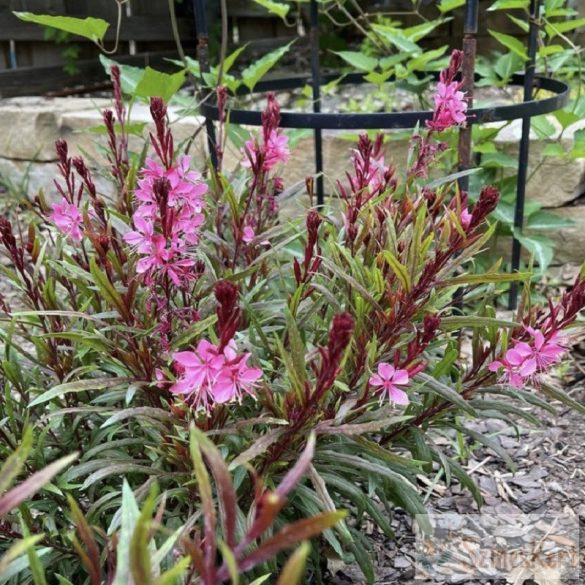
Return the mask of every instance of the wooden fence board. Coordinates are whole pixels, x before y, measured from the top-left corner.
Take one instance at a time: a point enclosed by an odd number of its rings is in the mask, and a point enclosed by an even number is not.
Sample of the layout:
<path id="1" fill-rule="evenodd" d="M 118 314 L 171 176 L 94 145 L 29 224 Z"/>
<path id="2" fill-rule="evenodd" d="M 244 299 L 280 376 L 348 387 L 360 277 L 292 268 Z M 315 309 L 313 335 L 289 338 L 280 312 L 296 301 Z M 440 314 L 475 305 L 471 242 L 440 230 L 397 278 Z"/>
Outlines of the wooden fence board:
<path id="1" fill-rule="evenodd" d="M 125 41 L 133 40 L 138 41 L 172 41 L 172 30 L 170 20 L 154 16 L 134 16 L 123 19 L 120 34 L 120 40 Z M 41 41 L 45 40 L 45 28 L 38 25 L 21 21 L 11 13 L 0 13 L 0 42 L 10 40 L 26 42 Z M 179 31 L 182 38 L 189 39 L 193 34 L 194 24 L 187 18 L 178 19 Z M 112 22 L 106 36 L 107 41 L 115 40 L 115 23 Z M 74 37 L 74 42 L 82 42 L 87 41 L 79 37 Z"/>
<path id="2" fill-rule="evenodd" d="M 90 82 L 94 83 L 107 82 L 108 78 L 103 68 L 97 59 L 77 62 L 79 73 L 72 76 L 64 72 L 63 66 L 33 67 L 22 67 L 17 69 L 0 71 L 0 98 L 13 97 L 27 95 L 42 95 L 62 89 L 86 85 Z M 175 57 L 175 52 L 166 52 L 158 53 L 146 53 L 130 56 L 120 56 L 115 58 L 121 63 L 138 66 L 150 65 L 160 70 L 176 68 L 165 59 Z"/>

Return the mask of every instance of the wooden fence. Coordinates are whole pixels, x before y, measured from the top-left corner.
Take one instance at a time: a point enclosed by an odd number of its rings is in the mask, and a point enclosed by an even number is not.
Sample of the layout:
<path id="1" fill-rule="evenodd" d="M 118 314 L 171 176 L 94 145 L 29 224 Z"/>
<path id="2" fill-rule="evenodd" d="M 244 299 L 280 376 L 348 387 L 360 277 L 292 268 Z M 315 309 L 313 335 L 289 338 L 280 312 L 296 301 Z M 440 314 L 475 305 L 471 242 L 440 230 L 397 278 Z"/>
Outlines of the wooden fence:
<path id="1" fill-rule="evenodd" d="M 42 27 L 20 21 L 11 11 L 24 11 L 82 17 L 91 16 L 102 18 L 111 23 L 106 42 L 109 47 L 114 43 L 117 8 L 115 0 L 0 0 L 0 97 L 50 93 L 58 95 L 78 86 L 90 89 L 107 81 L 104 72 L 96 58 L 99 52 L 93 43 L 71 36 L 74 54 L 71 60 L 72 44 L 58 42 Z M 124 6 L 124 15 L 120 38 L 120 47 L 114 58 L 122 62 L 139 65 L 168 66 L 164 58 L 177 54 L 168 11 L 168 0 L 129 0 Z M 256 54 L 282 44 L 298 34 L 297 28 L 284 22 L 250 0 L 228 0 L 229 28 L 230 45 L 245 43 L 257 48 Z M 517 33 L 516 25 L 502 12 L 485 12 L 493 0 L 481 0 L 479 45 L 481 53 L 497 47 L 497 43 L 488 35 L 487 28 L 493 28 L 512 35 Z M 191 0 L 184 0 L 176 5 L 180 35 L 187 53 L 195 55 L 195 26 Z M 453 13 L 453 19 L 436 30 L 428 42 L 429 47 L 448 43 L 455 47 L 461 45 L 462 27 L 462 9 Z M 219 36 L 219 0 L 208 0 L 210 33 Z M 411 4 L 410 0 L 376 0 L 376 10 L 407 9 Z M 426 2 L 425 9 L 430 17 L 437 15 L 437 9 L 432 2 Z M 336 31 L 351 40 L 350 27 Z M 405 16 L 405 24 L 413 24 L 420 21 Z M 359 3 L 366 8 L 373 0 Z"/>

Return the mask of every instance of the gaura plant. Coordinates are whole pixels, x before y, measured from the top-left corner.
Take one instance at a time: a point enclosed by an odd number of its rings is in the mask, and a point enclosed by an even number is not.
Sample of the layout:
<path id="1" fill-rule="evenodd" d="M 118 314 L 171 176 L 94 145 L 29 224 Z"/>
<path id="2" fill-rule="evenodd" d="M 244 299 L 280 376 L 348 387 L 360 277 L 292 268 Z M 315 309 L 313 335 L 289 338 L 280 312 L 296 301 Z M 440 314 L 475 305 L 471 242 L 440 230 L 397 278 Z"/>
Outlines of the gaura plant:
<path id="1" fill-rule="evenodd" d="M 285 188 L 279 172 L 290 156 L 286 135 L 279 129 L 280 113 L 275 96 L 269 96 L 260 135 L 244 144 L 241 168 L 231 175 L 221 172 L 230 97 L 220 88 L 219 168 L 194 170 L 191 156 L 176 149 L 163 100 L 151 100 L 153 130 L 143 155 L 129 151 L 127 112 L 121 96 L 119 70 L 112 68 L 116 107 L 104 112 L 109 154 L 103 170 L 111 176 L 111 192 L 100 192 L 84 159 L 70 156 L 66 142 L 57 142 L 58 174 L 50 200 L 41 192 L 34 202 L 36 218 L 27 226 L 0 219 L 0 241 L 9 263 L 1 265 L 5 283 L 17 294 L 2 295 L 4 359 L 0 425 L 3 455 L 14 452 L 26 428 L 34 426 L 37 446 L 24 457 L 26 474 L 34 474 L 76 450 L 80 457 L 32 499 L 0 520 L 0 546 L 5 550 L 22 539 L 31 567 L 10 553 L 6 582 L 44 583 L 44 575 L 58 575 L 61 583 L 111 583 L 130 573 L 135 583 L 260 583 L 281 573 L 281 583 L 300 582 L 306 558 L 312 579 L 319 583 L 324 565 L 324 542 L 347 562 L 357 562 L 369 582 L 374 574 L 361 524 L 368 518 L 390 537 L 392 506 L 424 515 L 422 479 L 428 475 L 462 483 L 481 505 L 481 496 L 458 456 L 436 437 L 465 436 L 496 451 L 514 467 L 505 450 L 464 424 L 467 419 L 498 417 L 515 426 L 518 421 L 539 422 L 519 406 L 530 404 L 554 412 L 547 397 L 584 409 L 541 377 L 561 361 L 570 345 L 569 331 L 585 304 L 585 283 L 581 277 L 557 300 L 544 307 L 530 305 L 529 274 L 502 274 L 497 263 L 483 275 L 473 274 L 473 260 L 496 230 L 489 218 L 498 201 L 498 190 L 484 186 L 473 205 L 452 176 L 428 179 L 445 149 L 443 135 L 465 121 L 466 103 L 456 78 L 461 55 L 456 52 L 440 79 L 432 122 L 414 133 L 408 167 L 402 177 L 382 158 L 382 138 L 361 137 L 351 156 L 351 171 L 336 181 L 341 210 L 310 208 L 300 220 L 278 212 Z M 525 299 L 513 320 L 500 319 L 493 308 L 495 282 L 525 281 Z M 303 543 L 285 566 L 281 551 L 322 533 L 310 552 Z M 312 201 L 313 181 L 305 183 Z"/>

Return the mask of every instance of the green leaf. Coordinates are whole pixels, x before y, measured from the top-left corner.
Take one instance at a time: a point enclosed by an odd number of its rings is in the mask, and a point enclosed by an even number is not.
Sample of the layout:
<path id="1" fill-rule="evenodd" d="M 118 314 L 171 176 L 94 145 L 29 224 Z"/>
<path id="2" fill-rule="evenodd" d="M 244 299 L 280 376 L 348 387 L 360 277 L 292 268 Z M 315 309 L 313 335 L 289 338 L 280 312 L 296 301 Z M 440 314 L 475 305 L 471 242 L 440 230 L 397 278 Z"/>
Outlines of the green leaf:
<path id="1" fill-rule="evenodd" d="M 392 270 L 406 291 L 409 292 L 411 288 L 411 281 L 408 272 L 407 268 L 396 258 L 392 252 L 388 250 L 384 250 L 381 254 Z"/>
<path id="2" fill-rule="evenodd" d="M 418 54 L 422 52 L 422 49 L 413 41 L 409 39 L 398 29 L 387 27 L 383 25 L 371 24 L 372 28 L 383 38 L 398 49 L 407 53 Z"/>
<path id="3" fill-rule="evenodd" d="M 191 342 L 213 326 L 217 321 L 217 314 L 212 314 L 202 320 L 197 322 L 180 335 L 175 338 L 171 346 L 174 350 L 183 347 Z"/>
<path id="4" fill-rule="evenodd" d="M 123 378 L 117 377 L 115 378 L 100 378 L 81 380 L 58 385 L 45 392 L 29 403 L 29 407 L 37 406 L 63 394 L 76 393 L 93 390 L 100 390 L 112 388 L 130 383 L 132 380 L 129 378 Z"/>
<path id="5" fill-rule="evenodd" d="M 310 544 L 307 542 L 302 542 L 301 544 L 289 559 L 281 572 L 280 576 L 276 585 L 299 585 L 304 574 L 306 562 L 306 560 L 310 551 Z"/>
<path id="6" fill-rule="evenodd" d="M 90 272 L 94 279 L 96 285 L 103 296 L 111 306 L 117 309 L 121 316 L 125 319 L 129 319 L 129 312 L 119 292 L 115 288 L 105 273 L 101 270 L 97 264 L 95 257 L 91 257 L 90 262 Z"/>
<path id="7" fill-rule="evenodd" d="M 33 579 L 34 585 L 47 585 L 46 577 L 44 568 L 36 551 L 34 546 L 28 546 L 26 552 L 29 562 L 29 566 Z M 23 518 L 21 521 L 21 530 L 23 535 L 27 540 L 31 535 L 29 529 Z"/>
<path id="8" fill-rule="evenodd" d="M 247 47 L 249 43 L 246 43 L 236 49 L 226 57 L 224 61 L 223 68 L 224 74 L 229 72 L 232 67 L 240 55 Z"/>
<path id="9" fill-rule="evenodd" d="M 578 412 L 585 415 L 585 407 L 582 403 L 578 402 L 566 394 L 565 391 L 560 388 L 554 387 L 545 383 L 541 383 L 541 391 L 547 396 L 552 399 L 556 400 Z"/>
<path id="10" fill-rule="evenodd" d="M 137 502 L 129 485 L 124 478 L 122 490 L 121 521 L 121 526 L 116 554 L 117 556 L 116 571 L 114 581 L 111 585 L 127 585 L 130 581 L 130 567 L 129 563 L 130 543 L 135 526 L 140 514 Z M 108 531 L 110 535 L 113 531 L 113 524 Z"/>
<path id="11" fill-rule="evenodd" d="M 502 55 L 497 59 L 494 65 L 494 70 L 500 79 L 502 81 L 496 82 L 500 85 L 508 82 L 513 74 L 521 69 L 523 65 L 523 59 L 513 52 L 509 52 Z"/>
<path id="12" fill-rule="evenodd" d="M 440 0 L 438 7 L 441 13 L 449 12 L 455 9 L 465 5 L 466 0 Z"/>
<path id="13" fill-rule="evenodd" d="M 441 329 L 450 330 L 455 330 L 466 327 L 471 328 L 500 327 L 515 328 L 519 326 L 517 322 L 489 317 L 485 317 L 469 315 L 470 316 L 452 316 L 441 318 Z"/>
<path id="14" fill-rule="evenodd" d="M 32 547 L 44 538 L 45 534 L 39 534 L 15 541 L 0 559 L 0 576 L 5 575 L 6 572 L 10 564 L 19 557 L 24 554 Z"/>
<path id="15" fill-rule="evenodd" d="M 498 0 L 488 8 L 488 11 L 502 10 L 523 9 L 527 9 L 529 5 L 529 0 Z"/>
<path id="16" fill-rule="evenodd" d="M 133 96 L 135 95 L 138 84 L 144 75 L 146 69 L 138 67 L 117 63 L 116 61 L 112 60 L 101 54 L 99 57 L 101 63 L 108 75 L 111 75 L 111 69 L 113 65 L 117 65 L 120 70 L 120 79 L 123 93 Z"/>
<path id="17" fill-rule="evenodd" d="M 102 42 L 109 27 L 109 23 L 102 19 L 87 17 L 89 18 L 78 18 L 62 16 L 55 16 L 34 14 L 29 12 L 14 12 L 15 16 L 24 21 L 54 28 L 79 36 L 90 39 L 95 42 Z"/>
<path id="18" fill-rule="evenodd" d="M 452 427 L 464 434 L 469 436 L 470 438 L 496 453 L 506 464 L 513 473 L 516 471 L 517 467 L 507 451 L 498 443 L 492 440 L 487 436 L 465 426 L 461 425 L 452 425 Z"/>
<path id="19" fill-rule="evenodd" d="M 554 256 L 554 243 L 550 238 L 539 235 L 527 235 L 525 234 L 521 235 L 515 230 L 514 235 L 522 245 L 524 247 L 533 255 L 539 267 L 541 272 L 545 271 L 551 263 Z"/>
<path id="20" fill-rule="evenodd" d="M 553 143 L 545 146 L 543 152 L 543 156 L 549 157 L 553 157 L 562 158 L 566 155 L 566 150 L 561 144 L 557 143 Z"/>
<path id="21" fill-rule="evenodd" d="M 151 538 L 151 525 L 156 503 L 156 492 L 154 488 L 145 503 L 138 519 L 131 539 L 129 553 L 130 568 L 134 583 L 142 585 L 150 585 L 152 582 L 152 573 L 151 552 L 149 549 L 149 542 Z"/>
<path id="22" fill-rule="evenodd" d="M 585 18 L 579 18 L 581 19 L 570 20 L 558 22 L 554 22 L 548 21 L 545 25 L 545 30 L 548 35 L 552 38 L 558 35 L 566 33 L 585 26 Z"/>
<path id="23" fill-rule="evenodd" d="M 558 120 L 562 127 L 564 129 L 576 122 L 580 121 L 580 116 L 576 113 L 566 109 L 562 110 L 559 110 L 553 113 L 556 119 Z"/>
<path id="24" fill-rule="evenodd" d="M 477 418 L 477 411 L 457 392 L 448 386 L 442 383 L 425 373 L 421 372 L 415 376 L 424 383 L 424 387 L 428 387 L 431 391 L 447 401 L 452 403 L 460 408 L 472 416 Z"/>
<path id="25" fill-rule="evenodd" d="M 333 527 L 348 514 L 344 511 L 338 511 L 324 513 L 313 517 L 297 521 L 286 525 L 272 537 L 264 541 L 244 559 L 240 563 L 240 570 L 246 571 L 267 560 L 272 558 L 281 551 L 292 547 L 303 541 L 314 537 L 326 530 Z"/>
<path id="26" fill-rule="evenodd" d="M 48 483 L 59 473 L 71 464 L 78 456 L 77 452 L 56 461 L 39 471 L 30 476 L 24 481 L 2 496 L 0 498 L 0 518 L 19 506 L 23 502 L 36 493 Z"/>
<path id="27" fill-rule="evenodd" d="M 290 5 L 277 2 L 275 2 L 272 0 L 253 0 L 255 3 L 260 5 L 265 8 L 270 12 L 284 19 L 287 15 L 290 9 Z"/>
<path id="28" fill-rule="evenodd" d="M 551 138 L 555 134 L 557 130 L 550 120 L 547 115 L 542 115 L 531 118 L 531 122 L 532 128 L 536 133 L 539 139 L 546 139 Z"/>
<path id="29" fill-rule="evenodd" d="M 347 63 L 356 69 L 368 72 L 372 71 L 378 66 L 378 59 L 364 54 L 365 53 L 350 51 L 334 51 L 334 53 L 343 59 Z"/>
<path id="30" fill-rule="evenodd" d="M 496 152 L 492 153 L 488 153 L 483 156 L 481 162 L 483 168 L 503 168 L 516 169 L 518 165 L 517 159 L 510 155 L 506 154 L 502 152 Z"/>
<path id="31" fill-rule="evenodd" d="M 176 564 L 171 568 L 166 571 L 162 574 L 155 580 L 153 585 L 176 585 L 180 577 L 182 577 L 189 567 L 191 563 L 191 557 L 184 557 L 178 561 L 175 561 Z"/>
<path id="32" fill-rule="evenodd" d="M 247 87 L 252 91 L 258 82 L 269 70 L 273 68 L 280 59 L 288 52 L 294 41 L 291 41 L 290 43 L 267 54 L 247 67 L 242 72 L 242 80 Z"/>
<path id="33" fill-rule="evenodd" d="M 510 14 L 507 14 L 508 18 L 518 26 L 523 32 L 528 33 L 529 31 L 529 23 L 527 20 L 523 20 L 514 16 Z"/>
<path id="34" fill-rule="evenodd" d="M 499 42 L 515 54 L 522 58 L 525 62 L 529 59 L 524 44 L 518 39 L 516 37 L 488 29 L 489 34 L 495 38 Z"/>
<path id="35" fill-rule="evenodd" d="M 464 274 L 445 280 L 443 284 L 447 286 L 453 286 L 465 284 L 476 284 L 499 283 L 519 281 L 530 279 L 532 276 L 532 272 L 517 272 L 515 273 L 490 273 L 468 274 Z"/>
<path id="36" fill-rule="evenodd" d="M 4 493 L 11 485 L 13 481 L 22 470 L 32 447 L 33 439 L 32 428 L 28 427 L 25 431 L 20 445 L 6 460 L 0 469 L 0 494 Z"/>
<path id="37" fill-rule="evenodd" d="M 575 226 L 575 222 L 570 219 L 559 216 L 550 211 L 540 210 L 529 216 L 526 223 L 526 227 L 532 229 L 560 229 Z"/>
<path id="38" fill-rule="evenodd" d="M 180 71 L 173 74 L 169 74 L 155 70 L 150 67 L 146 67 L 144 74 L 138 83 L 135 92 L 135 96 L 146 98 L 161 97 L 167 104 L 174 95 L 181 87 L 185 80 L 185 71 Z"/>

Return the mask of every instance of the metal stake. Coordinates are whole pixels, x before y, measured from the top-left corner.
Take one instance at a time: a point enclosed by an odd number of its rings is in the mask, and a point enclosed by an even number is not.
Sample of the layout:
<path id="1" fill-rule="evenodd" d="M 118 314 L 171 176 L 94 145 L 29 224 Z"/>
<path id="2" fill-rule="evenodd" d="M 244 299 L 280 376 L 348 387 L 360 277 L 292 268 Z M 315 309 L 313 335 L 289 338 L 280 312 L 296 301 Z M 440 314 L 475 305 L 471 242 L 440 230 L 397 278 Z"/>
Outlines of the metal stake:
<path id="1" fill-rule="evenodd" d="M 194 11 L 197 42 L 197 57 L 200 67 L 201 78 L 203 83 L 203 73 L 209 72 L 209 61 L 208 44 L 209 40 L 208 33 L 205 4 L 205 0 L 193 0 Z M 218 169 L 217 143 L 215 129 L 212 118 L 206 116 L 205 122 L 208 146 L 211 162 L 214 169 Z M 211 90 L 205 93 L 201 92 L 200 98 L 204 100 L 214 99 Z"/>
<path id="2" fill-rule="evenodd" d="M 515 203 L 514 226 L 514 235 L 522 232 L 524 220 L 524 207 L 529 154 L 531 117 L 525 115 L 522 119 L 522 132 L 519 151 L 516 199 Z M 528 46 L 528 53 L 529 59 L 526 65 L 524 83 L 524 102 L 531 101 L 533 97 L 533 89 L 539 29 L 539 20 L 540 0 L 530 0 L 530 22 Z M 514 236 L 512 248 L 512 272 L 519 272 L 521 257 L 521 242 Z M 509 296 L 509 301 L 508 305 L 510 310 L 516 309 L 518 297 L 518 283 L 512 281 Z"/>
<path id="3" fill-rule="evenodd" d="M 319 113 L 321 110 L 321 98 L 320 91 L 321 79 L 319 53 L 319 37 L 318 20 L 319 10 L 317 0 L 311 0 L 310 7 L 310 34 L 311 56 L 312 86 L 313 108 L 313 113 Z M 324 202 L 323 154 L 322 129 L 314 129 L 315 155 L 315 171 L 317 175 L 316 183 L 317 191 L 317 203 L 318 207 L 323 206 Z"/>
<path id="4" fill-rule="evenodd" d="M 477 48 L 478 16 L 478 8 L 479 0 L 467 0 L 465 8 L 462 71 L 462 90 L 465 92 L 469 110 L 473 107 L 475 68 L 475 63 Z M 471 125 L 466 125 L 466 127 L 461 129 L 459 133 L 458 155 L 459 163 L 459 170 L 466 170 L 471 168 L 471 148 L 472 132 Z M 459 186 L 461 190 L 468 191 L 469 187 L 469 176 L 459 178 Z"/>

